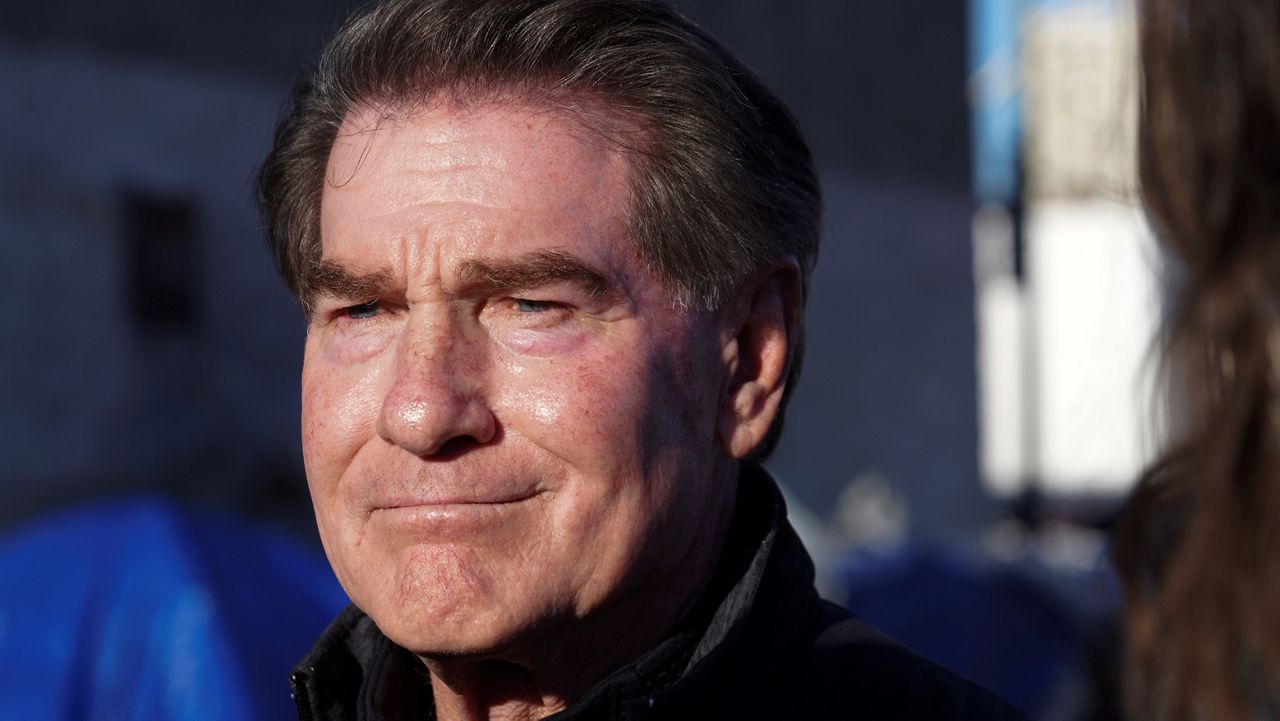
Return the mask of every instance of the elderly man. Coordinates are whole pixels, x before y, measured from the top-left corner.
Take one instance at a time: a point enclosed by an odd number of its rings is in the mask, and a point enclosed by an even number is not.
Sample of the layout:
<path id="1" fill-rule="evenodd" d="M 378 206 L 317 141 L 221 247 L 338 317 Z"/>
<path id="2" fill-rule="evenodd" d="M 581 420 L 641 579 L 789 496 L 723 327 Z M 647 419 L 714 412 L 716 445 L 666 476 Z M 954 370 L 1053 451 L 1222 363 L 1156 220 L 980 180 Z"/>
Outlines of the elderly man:
<path id="1" fill-rule="evenodd" d="M 991 718 L 1010 713 L 998 700 L 895 645 L 814 593 L 812 565 L 788 523 L 777 488 L 755 462 L 769 453 L 798 367 L 804 292 L 818 246 L 820 193 L 807 148 L 786 108 L 723 48 L 663 3 L 642 0 L 391 0 L 354 16 L 334 38 L 284 114 L 259 179 L 259 194 L 277 263 L 310 319 L 302 377 L 304 457 L 318 525 L 329 560 L 353 604 L 330 628 L 293 675 L 295 696 L 302 719 L 663 718 Z"/>

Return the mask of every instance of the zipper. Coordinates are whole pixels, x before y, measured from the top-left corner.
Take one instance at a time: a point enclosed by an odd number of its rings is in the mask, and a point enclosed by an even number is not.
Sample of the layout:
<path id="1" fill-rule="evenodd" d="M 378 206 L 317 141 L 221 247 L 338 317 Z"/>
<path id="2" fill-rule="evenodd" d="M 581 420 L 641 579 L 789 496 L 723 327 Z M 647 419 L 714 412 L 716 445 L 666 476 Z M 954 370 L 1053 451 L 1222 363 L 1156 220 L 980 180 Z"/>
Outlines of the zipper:
<path id="1" fill-rule="evenodd" d="M 308 677 L 304 671 L 299 670 L 290 675 L 291 694 L 297 710 L 299 721 L 314 721 L 309 696 L 306 692 Z"/>

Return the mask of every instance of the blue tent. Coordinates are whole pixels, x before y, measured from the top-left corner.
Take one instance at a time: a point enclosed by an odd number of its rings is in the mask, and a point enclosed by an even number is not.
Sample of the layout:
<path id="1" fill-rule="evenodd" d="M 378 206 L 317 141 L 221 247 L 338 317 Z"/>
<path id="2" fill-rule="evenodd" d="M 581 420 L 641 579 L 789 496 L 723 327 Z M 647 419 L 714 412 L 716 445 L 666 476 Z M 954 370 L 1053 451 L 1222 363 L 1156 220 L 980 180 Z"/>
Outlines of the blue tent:
<path id="1" fill-rule="evenodd" d="M 1101 565 L 1069 580 L 1079 593 L 1093 596 L 1092 604 L 1077 603 L 1078 599 L 1065 597 L 1054 588 L 1045 570 L 1034 564 L 980 560 L 941 548 L 908 544 L 887 553 L 849 553 L 839 571 L 840 600 L 850 609 L 917 652 L 994 691 L 1034 719 L 1087 719 L 1107 702 L 1096 687 L 1093 647 L 1114 619 L 1120 600 L 1110 571 Z"/>
<path id="2" fill-rule="evenodd" d="M 241 521 L 179 507 L 160 499 L 135 499 L 74 510 L 30 525 L 0 541 L 0 721 L 111 719 L 132 721 L 240 719 L 285 719 L 293 717 L 288 673 L 329 621 L 347 602 L 322 555 L 290 538 Z"/>

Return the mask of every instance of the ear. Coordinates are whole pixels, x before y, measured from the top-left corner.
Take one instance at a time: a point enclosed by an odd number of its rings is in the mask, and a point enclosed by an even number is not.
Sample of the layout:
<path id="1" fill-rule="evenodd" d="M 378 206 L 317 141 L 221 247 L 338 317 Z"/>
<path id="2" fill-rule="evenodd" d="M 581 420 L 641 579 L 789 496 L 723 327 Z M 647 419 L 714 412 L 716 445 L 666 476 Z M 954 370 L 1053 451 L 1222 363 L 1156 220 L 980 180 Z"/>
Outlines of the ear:
<path id="1" fill-rule="evenodd" d="M 794 260 L 784 259 L 753 274 L 740 287 L 734 299 L 725 306 L 721 336 L 725 374 L 721 392 L 717 431 L 722 450 L 730 459 L 743 460 L 763 441 L 779 412 L 787 382 L 792 354 L 798 340 L 802 308 L 800 271 Z"/>

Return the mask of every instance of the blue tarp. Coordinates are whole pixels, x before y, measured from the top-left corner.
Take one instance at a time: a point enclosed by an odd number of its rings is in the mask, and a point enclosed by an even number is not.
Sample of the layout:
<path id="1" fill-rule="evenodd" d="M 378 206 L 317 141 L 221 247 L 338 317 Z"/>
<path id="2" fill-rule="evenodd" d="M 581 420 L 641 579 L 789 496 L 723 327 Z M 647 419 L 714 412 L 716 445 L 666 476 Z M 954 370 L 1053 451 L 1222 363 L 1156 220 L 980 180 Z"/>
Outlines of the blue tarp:
<path id="1" fill-rule="evenodd" d="M 1118 609 L 1118 592 L 1109 571 L 1102 565 L 1073 579 L 1080 592 L 1096 596 L 1091 610 L 1064 597 L 1049 584 L 1043 570 L 1028 564 L 982 561 L 930 546 L 909 544 L 885 554 L 850 554 L 838 575 L 844 605 L 917 652 L 994 691 L 1033 718 L 1086 719 L 1105 699 L 1098 697 L 1090 655 L 1091 644 Z"/>
<path id="2" fill-rule="evenodd" d="M 129 721 L 293 718 L 288 672 L 346 601 L 322 554 L 282 534 L 233 519 L 182 508 L 160 499 L 135 499 L 74 510 L 28 526 L 0 542 L 0 721 L 116 719 Z"/>
<path id="3" fill-rule="evenodd" d="M 289 537 L 243 521 L 181 507 L 160 499 L 136 499 L 78 509 L 32 524 L 0 541 L 0 721 L 60 720 L 185 721 L 293 719 L 288 672 L 347 601 L 321 553 Z M 953 554 L 911 546 L 883 556 L 852 555 L 840 574 L 845 604 L 918 651 L 991 688 L 1038 718 L 1048 709 L 1085 706 L 1080 619 L 1022 569 L 1002 564 L 972 564 Z"/>

